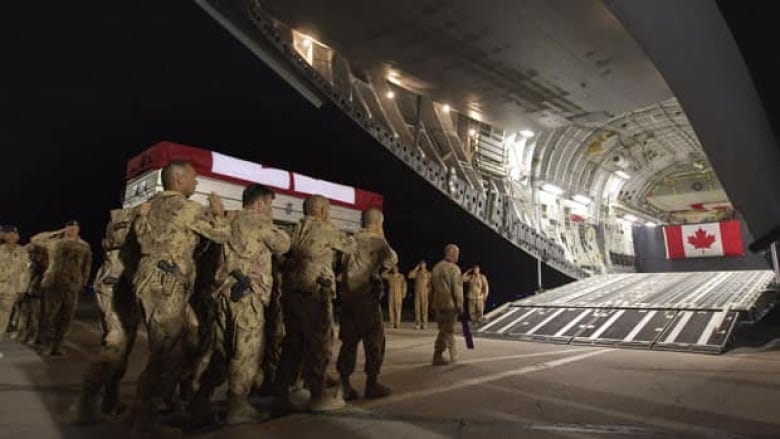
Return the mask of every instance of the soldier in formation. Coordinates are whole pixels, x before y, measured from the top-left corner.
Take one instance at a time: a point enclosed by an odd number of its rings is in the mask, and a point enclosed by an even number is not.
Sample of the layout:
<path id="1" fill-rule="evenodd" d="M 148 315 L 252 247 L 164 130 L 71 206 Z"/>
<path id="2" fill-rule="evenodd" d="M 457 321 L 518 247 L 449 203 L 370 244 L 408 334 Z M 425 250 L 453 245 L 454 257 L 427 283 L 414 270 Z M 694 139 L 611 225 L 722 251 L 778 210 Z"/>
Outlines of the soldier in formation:
<path id="1" fill-rule="evenodd" d="M 19 245 L 19 236 L 18 229 L 13 226 L 4 226 L 2 230 L 3 236 L 3 242 L 0 246 L 0 341 L 4 338 L 11 319 L 12 312 L 19 313 L 17 305 L 23 297 L 27 289 L 30 279 L 29 264 L 29 255 L 27 249 Z"/>
<path id="2" fill-rule="evenodd" d="M 431 290 L 430 285 L 431 273 L 427 268 L 426 261 L 422 260 L 409 272 L 407 277 L 414 282 L 414 294 L 415 326 L 416 329 L 426 329 L 428 321 L 429 305 Z"/>
<path id="3" fill-rule="evenodd" d="M 123 412 L 119 390 L 140 323 L 144 323 L 148 336 L 149 360 L 138 381 L 135 398 L 128 416 L 132 437 L 177 436 L 179 431 L 162 426 L 157 417 L 161 402 L 175 408 L 177 402 L 188 405 L 189 414 L 211 422 L 215 417 L 211 401 L 218 386 L 227 381 L 228 393 L 226 424 L 254 422 L 263 418 L 248 399 L 252 392 L 275 396 L 275 406 L 295 410 L 289 389 L 300 379 L 311 394 L 306 408 L 316 412 L 337 409 L 360 395 L 350 381 L 356 367 L 358 344 L 364 343 L 366 383 L 362 396 L 376 399 L 390 395 L 391 389 L 378 381 L 386 347 L 381 302 L 387 281 L 390 323 L 399 328 L 407 278 L 414 281 L 416 328 L 426 329 L 429 304 L 435 315 L 439 331 L 434 348 L 433 365 L 442 365 L 457 361 L 453 327 L 463 309 L 463 282 L 469 282 L 469 300 L 487 298 L 487 279 L 475 268 L 462 275 L 458 266 L 459 248 L 452 243 L 445 248 L 444 257 L 430 272 L 422 260 L 405 276 L 398 270 L 398 256 L 385 237 L 382 212 L 376 208 L 362 212 L 362 229 L 353 237 L 337 229 L 330 221 L 329 199 L 315 195 L 304 201 L 304 216 L 289 235 L 274 224 L 272 215 L 273 191 L 259 184 L 249 185 L 242 194 L 243 209 L 227 213 L 218 195 L 211 193 L 207 207 L 188 199 L 196 192 L 197 174 L 191 162 L 173 160 L 161 170 L 162 191 L 138 207 L 112 210 L 102 244 L 104 261 L 93 283 L 101 319 L 102 337 L 98 359 L 87 368 L 76 409 L 78 423 L 96 423 Z M 62 343 L 75 309 L 78 295 L 88 281 L 92 252 L 80 237 L 78 223 L 72 220 L 61 230 L 36 234 L 28 247 L 19 246 L 16 228 L 3 228 L 5 241 L 0 250 L 0 329 L 4 329 L 11 309 L 19 302 L 18 336 L 27 342 L 37 341 L 53 355 L 62 355 Z M 326 371 L 331 360 L 334 325 L 333 303 L 337 291 L 341 294 L 340 349 L 336 365 L 341 384 L 331 392 Z M 210 249 L 209 267 L 198 265 L 202 248 Z M 475 304 L 474 316 L 481 315 L 482 308 Z M 449 361 L 442 355 L 449 350 Z"/>
<path id="4" fill-rule="evenodd" d="M 72 220 L 66 223 L 63 229 L 55 231 L 39 233 L 31 238 L 32 245 L 45 247 L 48 254 L 48 267 L 41 282 L 42 300 L 41 326 L 39 340 L 43 350 L 48 351 L 53 356 L 63 356 L 62 344 L 75 314 L 79 296 L 89 280 L 91 268 L 92 253 L 88 244 L 80 238 L 80 226 L 78 221 Z"/>
<path id="5" fill-rule="evenodd" d="M 398 257 L 385 238 L 383 228 L 383 214 L 377 209 L 369 209 L 362 214 L 362 228 L 355 237 L 357 247 L 355 252 L 347 258 L 341 293 L 341 312 L 339 337 L 342 343 L 337 362 L 337 368 L 340 375 L 344 399 L 348 401 L 358 397 L 357 391 L 351 386 L 350 377 L 355 369 L 358 344 L 362 341 L 365 353 L 365 371 L 367 378 L 364 396 L 370 399 L 383 397 L 390 394 L 390 389 L 378 382 L 378 378 L 385 353 L 385 337 L 381 306 L 382 287 L 380 273 L 392 267 L 397 267 Z"/>
<path id="6" fill-rule="evenodd" d="M 484 306 L 489 293 L 489 286 L 487 278 L 480 270 L 479 265 L 475 265 L 464 273 L 462 277 L 463 282 L 468 284 L 468 306 L 469 316 L 472 321 L 477 322 L 482 320 L 484 313 Z"/>
<path id="7" fill-rule="evenodd" d="M 384 272 L 383 277 L 387 282 L 388 286 L 388 301 L 389 319 L 393 328 L 399 328 L 402 320 L 402 310 L 403 300 L 406 296 L 407 292 L 407 284 L 406 279 L 403 274 L 399 272 L 397 265 Z"/>

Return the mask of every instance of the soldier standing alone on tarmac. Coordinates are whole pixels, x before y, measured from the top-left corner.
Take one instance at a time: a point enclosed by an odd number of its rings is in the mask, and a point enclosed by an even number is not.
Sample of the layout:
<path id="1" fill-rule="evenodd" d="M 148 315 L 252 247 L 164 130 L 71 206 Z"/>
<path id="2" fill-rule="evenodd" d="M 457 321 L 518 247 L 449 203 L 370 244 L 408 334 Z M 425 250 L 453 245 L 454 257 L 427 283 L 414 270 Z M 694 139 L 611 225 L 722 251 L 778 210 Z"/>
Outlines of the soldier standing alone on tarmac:
<path id="1" fill-rule="evenodd" d="M 457 352 L 454 341 L 454 327 L 459 315 L 463 313 L 463 286 L 461 278 L 461 271 L 457 264 L 460 250 L 455 244 L 448 244 L 444 251 L 444 259 L 436 264 L 432 272 L 431 282 L 433 290 L 431 306 L 435 313 L 438 327 L 438 334 L 434 344 L 433 366 L 448 365 L 447 361 L 443 356 L 444 350 L 449 350 L 451 363 L 457 362 Z"/>

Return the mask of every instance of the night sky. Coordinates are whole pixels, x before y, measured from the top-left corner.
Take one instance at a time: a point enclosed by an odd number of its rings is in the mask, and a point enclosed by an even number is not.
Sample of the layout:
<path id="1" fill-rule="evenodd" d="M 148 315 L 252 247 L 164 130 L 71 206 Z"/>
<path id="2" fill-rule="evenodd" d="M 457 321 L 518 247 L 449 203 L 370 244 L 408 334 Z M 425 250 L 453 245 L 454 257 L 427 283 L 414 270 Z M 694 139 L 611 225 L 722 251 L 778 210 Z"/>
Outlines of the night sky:
<path id="1" fill-rule="evenodd" d="M 20 225 L 24 240 L 37 231 L 56 229 L 69 217 L 82 221 L 82 233 L 96 253 L 109 210 L 118 206 L 127 159 L 160 140 L 169 140 L 215 150 L 229 155 L 379 192 L 385 196 L 388 237 L 401 256 L 401 269 L 406 270 L 422 257 L 434 263 L 449 240 L 461 244 L 461 266 L 480 263 L 492 283 L 492 303 L 531 293 L 537 284 L 535 262 L 455 206 L 379 145 L 331 104 L 316 110 L 191 1 L 166 0 L 151 2 L 15 2 L 13 7 L 6 6 L 3 63 L 2 99 L 4 107 L 0 143 L 2 147 L 2 208 L 0 222 Z M 736 2 L 724 2 L 722 6 L 746 56 L 772 117 L 780 115 L 773 83 L 780 76 L 777 67 L 764 59 L 775 54 L 751 43 L 778 33 L 766 12 L 753 10 Z M 545 269 L 545 287 L 562 284 L 566 278 Z"/>

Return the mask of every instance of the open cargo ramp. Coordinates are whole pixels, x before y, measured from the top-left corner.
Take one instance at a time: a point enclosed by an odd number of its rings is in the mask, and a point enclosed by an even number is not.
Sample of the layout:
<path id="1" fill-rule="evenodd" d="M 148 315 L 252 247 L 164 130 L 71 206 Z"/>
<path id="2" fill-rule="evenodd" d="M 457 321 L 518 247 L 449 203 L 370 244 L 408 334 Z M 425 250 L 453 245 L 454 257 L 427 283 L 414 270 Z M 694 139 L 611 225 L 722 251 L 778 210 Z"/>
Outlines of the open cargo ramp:
<path id="1" fill-rule="evenodd" d="M 661 350 L 689 351 L 718 354 L 724 352 L 738 322 L 752 323 L 760 319 L 774 304 L 777 292 L 771 285 L 774 275 L 773 271 L 736 271 L 732 272 L 704 272 L 600 275 L 574 282 L 538 295 L 507 304 L 488 314 L 485 321 L 474 328 L 474 334 L 480 336 L 556 343 L 596 345 Z"/>

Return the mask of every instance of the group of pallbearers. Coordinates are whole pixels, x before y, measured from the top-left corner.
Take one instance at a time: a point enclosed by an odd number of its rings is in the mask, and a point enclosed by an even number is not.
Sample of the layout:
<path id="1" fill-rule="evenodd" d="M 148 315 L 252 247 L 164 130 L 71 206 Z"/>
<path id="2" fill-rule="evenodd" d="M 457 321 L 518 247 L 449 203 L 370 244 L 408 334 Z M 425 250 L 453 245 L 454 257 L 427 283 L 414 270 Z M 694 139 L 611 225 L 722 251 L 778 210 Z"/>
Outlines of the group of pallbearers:
<path id="1" fill-rule="evenodd" d="M 89 280 L 92 254 L 89 245 L 79 237 L 79 223 L 73 220 L 67 222 L 63 228 L 55 231 L 38 233 L 24 246 L 19 244 L 20 236 L 17 226 L 5 225 L 0 230 L 0 311 L 0 337 L 4 337 L 7 331 L 13 331 L 11 335 L 18 340 L 38 347 L 43 353 L 61 357 L 63 341 L 75 313 L 78 297 Z"/>
<path id="2" fill-rule="evenodd" d="M 228 381 L 227 424 L 261 420 L 261 416 L 248 398 L 253 391 L 275 394 L 274 407 L 282 411 L 296 410 L 289 393 L 299 379 L 311 393 L 307 408 L 312 411 L 336 410 L 359 395 L 349 381 L 355 369 L 358 344 L 363 341 L 366 357 L 365 398 L 380 398 L 390 394 L 390 389 L 377 381 L 385 351 L 385 338 L 381 307 L 383 273 L 396 266 L 399 259 L 384 237 L 382 212 L 373 208 L 362 213 L 362 230 L 349 237 L 329 222 L 329 201 L 322 196 L 312 196 L 304 202 L 304 217 L 289 235 L 273 223 L 271 207 L 275 194 L 265 186 L 253 184 L 244 189 L 242 210 L 226 212 L 219 197 L 211 193 L 208 208 L 190 200 L 197 184 L 195 168 L 186 161 L 172 161 L 160 173 L 164 190 L 139 207 L 112 211 L 103 242 L 105 260 L 95 280 L 96 299 L 102 314 L 103 337 L 99 359 L 87 371 L 78 405 L 78 418 L 81 423 L 100 422 L 106 414 L 121 412 L 118 389 L 138 327 L 143 322 L 148 334 L 149 360 L 138 381 L 136 398 L 129 411 L 133 436 L 157 435 L 168 429 L 158 422 L 158 408 L 184 406 L 194 419 L 214 419 L 211 401 L 216 388 Z M 456 245 L 447 245 L 444 259 L 430 272 L 431 304 L 440 326 L 432 364 L 447 364 L 442 352 L 449 349 L 450 361 L 455 361 L 454 324 L 463 310 L 463 281 L 457 262 L 459 250 Z M 337 290 L 341 298 L 340 331 L 341 346 L 336 365 L 341 380 L 329 379 L 326 370 L 332 355 L 334 320 L 332 305 Z M 199 364 L 207 362 L 207 367 L 198 374 Z M 206 270 L 201 259 L 209 259 Z"/>

